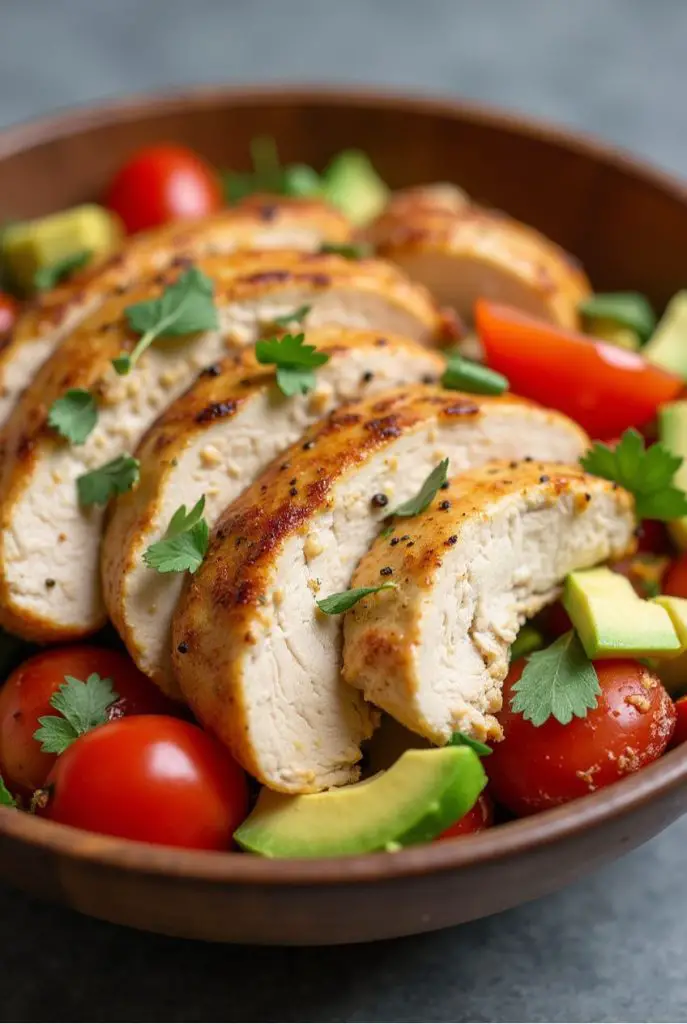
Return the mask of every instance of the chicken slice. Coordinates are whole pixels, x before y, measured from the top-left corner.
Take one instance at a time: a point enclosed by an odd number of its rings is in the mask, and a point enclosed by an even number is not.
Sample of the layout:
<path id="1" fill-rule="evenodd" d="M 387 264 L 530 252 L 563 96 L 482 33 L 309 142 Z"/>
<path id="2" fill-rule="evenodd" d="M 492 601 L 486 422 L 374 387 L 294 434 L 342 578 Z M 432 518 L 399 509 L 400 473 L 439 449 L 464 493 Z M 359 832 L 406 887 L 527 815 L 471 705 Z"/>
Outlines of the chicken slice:
<path id="1" fill-rule="evenodd" d="M 359 692 L 343 683 L 340 672 L 342 634 L 340 618 L 324 616 L 315 601 L 347 588 L 356 567 L 391 508 L 415 494 L 433 467 L 447 456 L 455 473 L 496 457 L 519 458 L 532 453 L 573 462 L 589 444 L 586 435 L 569 419 L 514 397 L 482 397 L 416 385 L 344 407 L 307 431 L 297 444 L 286 450 L 221 517 L 204 564 L 186 585 L 173 622 L 173 664 L 183 694 L 200 720 L 219 736 L 249 772 L 271 788 L 287 792 L 309 792 L 355 780 L 361 741 L 372 733 L 373 715 Z"/>
<path id="2" fill-rule="evenodd" d="M 396 522 L 390 536 L 377 537 L 353 575 L 352 587 L 377 586 L 381 568 L 397 587 L 361 601 L 344 616 L 344 679 L 364 693 L 365 698 L 394 716 L 401 724 L 438 744 L 445 744 L 456 730 L 482 740 L 501 737 L 495 714 L 501 707 L 501 688 L 509 666 L 509 648 L 523 622 L 557 597 L 564 578 L 570 572 L 626 555 L 634 548 L 634 502 L 627 492 L 576 467 L 537 462 L 497 463 L 457 476 L 420 516 Z"/>
<path id="3" fill-rule="evenodd" d="M 11 631 L 38 641 L 60 640 L 88 634 L 101 626 L 105 618 L 98 566 L 102 511 L 94 507 L 82 509 L 77 502 L 76 479 L 133 448 L 158 414 L 190 385 L 201 368 L 227 354 L 227 348 L 251 343 L 274 329 L 273 320 L 305 305 L 311 306 L 307 324 L 341 323 L 404 334 L 419 341 L 432 342 L 444 328 L 444 321 L 422 287 L 411 284 L 396 268 L 374 259 L 357 263 L 338 256 L 274 252 L 207 257 L 195 263 L 213 282 L 221 329 L 156 343 L 148 349 L 129 377 L 118 378 L 110 362 L 122 349 L 131 349 L 136 340 L 126 325 L 125 308 L 156 296 L 180 273 L 177 266 L 121 295 L 113 296 L 63 342 L 39 371 L 7 423 L 0 504 L 0 622 Z M 88 389 L 98 396 L 99 416 L 97 425 L 85 444 L 75 447 L 61 440 L 46 425 L 46 414 L 53 401 L 72 388 Z"/>
<path id="4" fill-rule="evenodd" d="M 324 242 L 336 244 L 345 243 L 351 236 L 351 228 L 344 216 L 323 202 L 305 199 L 259 196 L 205 218 L 189 222 L 175 222 L 154 230 L 131 237 L 117 254 L 63 286 L 39 296 L 21 317 L 8 344 L 0 352 L 0 425 L 6 420 L 18 396 L 30 382 L 37 369 L 74 327 L 100 306 L 112 292 L 168 265 L 176 257 L 194 258 L 215 253 L 228 253 L 238 250 L 288 249 L 317 251 Z"/>
<path id="5" fill-rule="evenodd" d="M 203 372 L 194 385 L 165 411 L 146 435 L 136 453 L 142 466 L 139 487 L 115 500 L 103 543 L 102 560 L 103 591 L 109 614 L 137 665 L 171 696 L 181 696 L 171 669 L 171 621 L 184 578 L 174 573 L 158 574 L 142 561 L 146 548 L 163 537 L 173 514 L 182 503 L 189 509 L 204 495 L 206 520 L 212 525 L 222 510 L 286 447 L 298 439 L 307 426 L 343 402 L 411 382 L 438 380 L 445 364 L 439 354 L 399 336 L 327 326 L 307 332 L 306 342 L 330 356 L 329 362 L 317 370 L 317 387 L 309 394 L 286 398 L 275 385 L 273 369 L 258 365 L 252 348 L 232 356 Z"/>
<path id="6" fill-rule="evenodd" d="M 396 196 L 367 232 L 379 254 L 397 263 L 414 279 L 426 285 L 439 303 L 449 305 L 465 322 L 472 323 L 474 302 L 480 297 L 517 307 L 532 315 L 567 328 L 579 328 L 578 305 L 592 290 L 584 272 L 569 255 L 537 231 L 501 213 L 470 204 L 461 193 L 444 193 L 445 186 L 433 193 L 430 186 Z"/>

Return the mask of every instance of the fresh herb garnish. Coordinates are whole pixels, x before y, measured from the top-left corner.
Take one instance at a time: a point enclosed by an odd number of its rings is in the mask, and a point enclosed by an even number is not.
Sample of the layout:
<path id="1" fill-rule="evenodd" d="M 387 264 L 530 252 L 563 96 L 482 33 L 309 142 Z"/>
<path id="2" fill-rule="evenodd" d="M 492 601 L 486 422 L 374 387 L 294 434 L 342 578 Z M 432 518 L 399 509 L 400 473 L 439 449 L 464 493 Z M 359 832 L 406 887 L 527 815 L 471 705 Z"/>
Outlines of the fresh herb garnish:
<path id="1" fill-rule="evenodd" d="M 465 746 L 469 747 L 480 757 L 488 756 L 493 752 L 491 747 L 469 736 L 462 732 L 458 731 L 453 733 L 448 745 L 453 746 Z"/>
<path id="2" fill-rule="evenodd" d="M 324 243 L 320 249 L 320 253 L 338 255 L 346 259 L 353 260 L 363 259 L 371 256 L 373 251 L 372 246 L 366 243 L 343 243 L 339 244 L 331 243 Z"/>
<path id="3" fill-rule="evenodd" d="M 276 366 L 276 382 L 283 394 L 290 396 L 307 393 L 315 387 L 316 381 L 314 369 L 327 363 L 330 358 L 329 354 L 318 352 L 314 346 L 305 344 L 305 334 L 294 335 L 287 334 L 282 337 L 258 341 L 255 347 L 255 352 L 258 362 Z"/>
<path id="4" fill-rule="evenodd" d="M 396 583 L 385 583 L 378 586 L 357 588 L 333 594 L 317 602 L 318 607 L 327 615 L 337 615 L 346 612 L 356 605 L 359 601 L 368 596 L 389 589 L 396 589 Z"/>
<path id="5" fill-rule="evenodd" d="M 75 445 L 83 444 L 87 439 L 97 423 L 98 413 L 95 397 L 87 390 L 74 388 L 67 391 L 61 398 L 57 399 L 51 404 L 48 415 L 48 424 L 64 438 Z"/>
<path id="6" fill-rule="evenodd" d="M 81 269 L 89 263 L 93 254 L 91 250 L 84 249 L 73 253 L 37 270 L 34 276 L 34 286 L 37 291 L 50 290 L 69 277 L 76 271 Z"/>
<path id="7" fill-rule="evenodd" d="M 562 636 L 549 647 L 530 655 L 521 677 L 513 686 L 514 695 L 511 702 L 512 711 L 519 712 L 536 727 L 540 726 L 552 716 L 565 726 L 574 716 L 584 718 L 589 710 L 597 706 L 600 689 L 597 673 L 592 662 L 587 656 L 577 635 L 573 630 Z"/>
<path id="8" fill-rule="evenodd" d="M 311 305 L 303 305 L 292 312 L 281 316 L 275 317 L 271 320 L 274 325 L 286 328 L 290 325 L 295 324 L 302 324 L 312 309 Z"/>
<path id="9" fill-rule="evenodd" d="M 133 331 L 140 335 L 140 339 L 131 353 L 122 353 L 112 361 L 116 372 L 121 375 L 128 374 L 146 349 L 158 338 L 176 337 L 217 328 L 218 318 L 213 296 L 213 283 L 202 271 L 192 267 L 166 288 L 159 298 L 137 303 L 126 308 L 125 313 L 129 325 Z"/>
<path id="10" fill-rule="evenodd" d="M 442 387 L 449 389 L 484 395 L 499 395 L 508 390 L 509 383 L 506 377 L 499 373 L 473 361 L 467 359 L 454 352 L 446 354 L 447 365 L 441 380 Z"/>
<path id="11" fill-rule="evenodd" d="M 670 451 L 660 441 L 645 449 L 644 439 L 636 429 L 630 428 L 624 432 L 614 449 L 600 442 L 594 443 L 590 452 L 580 458 L 580 464 L 586 471 L 602 478 L 616 482 L 632 493 L 635 499 L 637 519 L 654 519 L 668 521 L 687 515 L 687 494 L 673 483 L 675 474 L 684 460 Z"/>
<path id="12" fill-rule="evenodd" d="M 79 502 L 82 506 L 89 506 L 94 504 L 105 505 L 113 495 L 124 493 L 129 490 L 139 481 L 139 460 L 127 454 L 121 454 L 106 464 L 78 477 L 76 482 Z"/>
<path id="13" fill-rule="evenodd" d="M 446 481 L 449 461 L 447 457 L 433 469 L 424 482 L 418 493 L 412 498 L 403 503 L 391 512 L 390 516 L 411 517 L 419 515 L 429 506 L 442 485 Z"/>
<path id="14" fill-rule="evenodd" d="M 108 721 L 107 709 L 120 698 L 114 690 L 112 680 L 93 673 L 84 682 L 71 676 L 65 676 L 65 683 L 60 686 L 50 699 L 51 706 L 59 712 L 59 716 L 43 716 L 38 719 L 40 727 L 34 733 L 34 738 L 41 743 L 41 750 L 46 753 L 60 754 L 77 738 L 97 726 L 104 724 Z"/>
<path id="15" fill-rule="evenodd" d="M 322 190 L 322 182 L 320 176 L 312 167 L 302 164 L 281 165 L 275 141 L 269 137 L 260 137 L 253 140 L 250 146 L 253 170 L 249 172 L 224 171 L 222 176 L 226 202 L 233 204 L 252 194 L 261 193 L 307 197 L 319 195 Z"/>
<path id="16" fill-rule="evenodd" d="M 150 545 L 142 556 L 146 565 L 160 573 L 181 573 L 186 572 L 195 573 L 202 563 L 208 548 L 209 538 L 209 526 L 203 515 L 205 506 L 204 494 L 187 514 L 186 505 L 181 505 L 174 514 L 166 531 L 165 538 Z"/>
<path id="17" fill-rule="evenodd" d="M 16 800 L 7 788 L 7 787 L 1 775 L 0 778 L 0 806 L 15 808 L 18 806 Z"/>
<path id="18" fill-rule="evenodd" d="M 622 292 L 618 293 L 606 293 L 593 295 L 580 303 L 579 311 L 585 318 L 607 320 L 632 330 L 637 334 L 642 343 L 646 342 L 656 327 L 656 316 L 650 304 L 644 295 L 634 292 Z"/>

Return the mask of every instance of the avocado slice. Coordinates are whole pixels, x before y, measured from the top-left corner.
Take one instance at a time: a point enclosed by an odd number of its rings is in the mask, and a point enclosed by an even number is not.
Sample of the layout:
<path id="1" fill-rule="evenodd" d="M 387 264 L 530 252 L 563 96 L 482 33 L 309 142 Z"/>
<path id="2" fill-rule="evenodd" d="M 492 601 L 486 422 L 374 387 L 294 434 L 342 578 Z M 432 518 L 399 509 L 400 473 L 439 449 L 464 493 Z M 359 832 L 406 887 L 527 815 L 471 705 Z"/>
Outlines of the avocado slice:
<path id="1" fill-rule="evenodd" d="M 80 206 L 35 220 L 20 222 L 9 226 L 2 234 L 0 258 L 14 284 L 27 293 L 33 290 L 37 273 L 78 253 L 87 252 L 91 254 L 91 259 L 103 257 L 113 251 L 121 241 L 122 229 L 119 220 L 106 209 L 95 204 L 85 204 Z"/>
<path id="2" fill-rule="evenodd" d="M 363 226 L 379 214 L 388 202 L 389 190 L 376 171 L 366 154 L 358 150 L 345 150 L 336 156 L 322 174 L 324 198 L 336 206 L 357 226 Z"/>
<path id="3" fill-rule="evenodd" d="M 669 693 L 674 697 L 682 696 L 687 690 L 687 600 L 665 595 L 653 599 L 664 608 L 670 616 L 681 644 L 681 653 L 675 658 L 656 660 L 652 665 Z"/>
<path id="4" fill-rule="evenodd" d="M 687 290 L 681 290 L 674 296 L 668 305 L 652 336 L 644 347 L 642 353 L 648 361 L 687 380 Z"/>
<path id="5" fill-rule="evenodd" d="M 488 781 L 479 758 L 468 746 L 407 750 L 390 769 L 362 782 L 316 794 L 289 796 L 263 788 L 255 808 L 233 835 L 241 849 L 267 857 L 326 857 L 382 851 L 393 852 L 407 846 L 430 841 L 469 811 Z"/>
<path id="6" fill-rule="evenodd" d="M 680 489 L 687 490 L 687 401 L 678 401 L 664 405 L 660 408 L 658 418 L 659 438 L 675 455 L 682 456 L 685 460 L 674 475 L 674 485 Z M 682 550 L 687 550 L 687 516 L 668 523 L 668 529 L 676 545 Z M 687 351 L 687 332 L 684 339 L 684 344 Z M 685 323 L 687 331 L 687 317 Z"/>
<path id="7" fill-rule="evenodd" d="M 526 623 L 520 629 L 515 640 L 510 649 L 510 661 L 512 662 L 522 657 L 525 657 L 541 649 L 546 645 L 544 637 L 540 630 L 530 624 Z"/>
<path id="8" fill-rule="evenodd" d="M 656 603 L 642 600 L 636 593 L 628 579 L 604 567 L 572 572 L 565 580 L 563 604 L 577 631 L 588 658 L 605 658 L 622 656 L 635 657 L 647 655 L 674 655 L 679 653 L 681 645 L 667 609 Z"/>

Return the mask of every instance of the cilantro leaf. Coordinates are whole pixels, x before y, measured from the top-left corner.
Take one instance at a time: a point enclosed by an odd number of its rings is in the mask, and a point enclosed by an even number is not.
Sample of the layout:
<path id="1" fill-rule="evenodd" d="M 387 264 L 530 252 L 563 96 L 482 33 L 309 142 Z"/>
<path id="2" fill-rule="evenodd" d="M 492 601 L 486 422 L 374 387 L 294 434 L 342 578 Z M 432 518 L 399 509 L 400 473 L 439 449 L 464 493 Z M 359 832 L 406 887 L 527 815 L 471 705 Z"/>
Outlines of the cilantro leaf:
<path id="1" fill-rule="evenodd" d="M 319 195 L 322 190 L 322 182 L 319 174 L 310 166 L 302 164 L 281 165 L 275 141 L 269 137 L 259 137 L 252 140 L 250 148 L 253 170 L 248 172 L 223 171 L 222 177 L 225 199 L 229 204 L 233 204 L 252 194 L 261 192 L 275 195 L 289 195 L 305 197 Z"/>
<path id="2" fill-rule="evenodd" d="M 491 395 L 500 395 L 509 389 L 509 382 L 505 376 L 480 364 L 465 358 L 455 352 L 446 353 L 447 366 L 441 380 L 442 387 L 476 394 Z"/>
<path id="3" fill-rule="evenodd" d="M 647 519 L 670 520 L 687 515 L 687 494 L 673 484 L 675 474 L 682 464 L 682 458 L 674 454 L 659 441 L 645 450 L 643 437 L 633 427 L 624 432 L 615 449 L 596 441 L 589 452 L 580 458 L 580 463 L 585 470 L 597 476 L 616 482 L 634 495 L 637 519 Z"/>
<path id="4" fill-rule="evenodd" d="M 172 284 L 166 287 L 160 298 L 140 302 L 127 307 L 125 313 L 130 328 L 141 337 L 131 353 L 124 352 L 112 360 L 116 372 L 121 375 L 128 374 L 146 349 L 158 338 L 177 337 L 201 331 L 211 330 L 218 327 L 218 318 L 213 296 L 214 287 L 212 281 L 201 271 L 192 266 Z"/>
<path id="5" fill-rule="evenodd" d="M 462 732 L 458 731 L 453 733 L 448 745 L 453 746 L 468 746 L 480 757 L 488 756 L 493 752 L 491 747 L 469 736 Z"/>
<path id="6" fill-rule="evenodd" d="M 146 565 L 160 573 L 179 573 L 186 572 L 195 573 L 202 563 L 209 545 L 209 526 L 203 515 L 205 504 L 204 494 L 187 514 L 185 505 L 180 506 L 174 514 L 166 532 L 165 538 L 150 545 L 142 556 Z"/>
<path id="7" fill-rule="evenodd" d="M 601 690 L 593 663 L 589 660 L 576 633 L 570 630 L 550 646 L 529 656 L 526 667 L 521 677 L 513 686 L 514 695 L 511 702 L 512 711 L 519 712 L 536 727 L 540 726 L 552 716 L 565 726 L 574 717 L 586 718 L 587 711 L 596 707 Z"/>
<path id="8" fill-rule="evenodd" d="M 312 309 L 311 305 L 304 305 L 299 307 L 292 312 L 282 316 L 274 317 L 272 321 L 274 325 L 286 328 L 291 324 L 302 324 Z"/>
<path id="9" fill-rule="evenodd" d="M 389 582 L 373 587 L 355 588 L 333 594 L 316 602 L 318 606 L 326 615 L 337 615 L 346 612 L 353 607 L 361 600 L 366 597 L 384 590 L 396 589 L 396 584 Z"/>
<path id="10" fill-rule="evenodd" d="M 366 258 L 372 255 L 372 246 L 366 243 L 345 243 L 341 244 L 327 243 L 323 244 L 319 250 L 321 254 L 329 254 L 338 255 L 346 259 L 353 260 L 357 260 Z"/>
<path id="11" fill-rule="evenodd" d="M 39 268 L 34 275 L 34 286 L 37 291 L 50 290 L 69 277 L 76 271 L 81 269 L 89 263 L 93 254 L 91 250 L 83 249 L 70 254 L 46 266 Z"/>
<path id="12" fill-rule="evenodd" d="M 2 776 L 0 776 L 0 806 L 15 808 L 17 807 L 17 802 L 10 792 L 7 788 Z"/>
<path id="13" fill-rule="evenodd" d="M 61 754 L 75 739 L 99 725 L 105 724 L 108 720 L 107 709 L 120 698 L 113 688 L 112 680 L 92 673 L 85 682 L 70 676 L 65 676 L 65 681 L 51 697 L 50 703 L 60 716 L 43 716 L 38 719 L 40 728 L 34 732 L 34 738 L 41 743 L 41 750 L 46 753 Z"/>
<path id="14" fill-rule="evenodd" d="M 311 391 L 315 387 L 316 381 L 314 369 L 327 363 L 330 358 L 329 354 L 318 352 L 314 346 L 305 344 L 305 334 L 294 335 L 287 334 L 282 337 L 258 341 L 255 347 L 255 352 L 258 362 L 276 366 L 276 382 L 283 394 L 290 396 Z"/>
<path id="15" fill-rule="evenodd" d="M 643 294 L 634 292 L 596 294 L 582 301 L 579 306 L 579 312 L 586 318 L 607 320 L 632 330 L 637 334 L 642 342 L 646 342 L 656 327 L 656 316 L 648 300 Z"/>
<path id="16" fill-rule="evenodd" d="M 435 467 L 428 476 L 417 494 L 396 508 L 390 515 L 405 517 L 412 517 L 421 514 L 430 504 L 446 479 L 450 459 L 446 458 Z"/>
<path id="17" fill-rule="evenodd" d="M 129 490 L 139 481 L 139 460 L 127 454 L 122 454 L 106 464 L 78 477 L 76 482 L 79 502 L 82 506 L 89 506 L 94 504 L 103 505 L 107 503 L 112 496 L 123 493 Z"/>
<path id="18" fill-rule="evenodd" d="M 58 432 L 65 439 L 76 445 L 84 444 L 97 423 L 98 413 L 95 397 L 87 390 L 75 388 L 69 390 L 60 398 L 55 400 L 50 407 L 48 415 L 48 424 Z"/>

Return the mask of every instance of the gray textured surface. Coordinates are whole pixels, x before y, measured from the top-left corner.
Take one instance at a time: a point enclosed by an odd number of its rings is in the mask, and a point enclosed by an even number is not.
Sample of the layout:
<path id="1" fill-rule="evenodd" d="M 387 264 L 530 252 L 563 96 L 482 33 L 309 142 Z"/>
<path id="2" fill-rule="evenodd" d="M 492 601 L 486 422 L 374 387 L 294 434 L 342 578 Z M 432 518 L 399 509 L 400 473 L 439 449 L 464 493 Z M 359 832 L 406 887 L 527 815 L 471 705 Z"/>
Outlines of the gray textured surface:
<path id="1" fill-rule="evenodd" d="M 465 96 L 496 102 L 598 133 L 687 176 L 686 83 L 687 2 L 675 0 L 303 0 L 0 0 L 0 125 L 31 117 L 58 107 L 139 90 L 200 82 L 279 80 L 365 82 Z M 77 917 L 1 888 L 0 941 L 3 979 L 0 1012 L 3 1020 L 296 1021 L 687 1021 L 687 916 L 683 891 L 687 821 L 682 822 L 636 853 L 544 901 L 449 932 L 370 947 L 313 951 L 209 947 L 139 935 Z"/>

